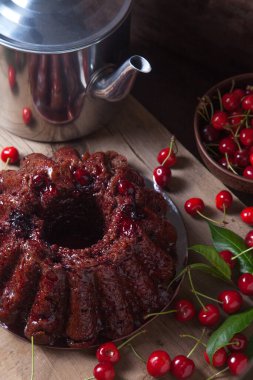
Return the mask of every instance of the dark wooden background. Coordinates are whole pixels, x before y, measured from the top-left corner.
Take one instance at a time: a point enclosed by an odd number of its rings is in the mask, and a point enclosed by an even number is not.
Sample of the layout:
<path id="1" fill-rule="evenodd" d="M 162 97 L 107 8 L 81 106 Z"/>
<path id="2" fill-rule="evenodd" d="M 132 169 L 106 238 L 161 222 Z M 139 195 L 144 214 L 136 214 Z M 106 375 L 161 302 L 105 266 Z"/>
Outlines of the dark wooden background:
<path id="1" fill-rule="evenodd" d="M 174 133 L 187 148 L 197 156 L 193 135 L 193 116 L 198 97 L 204 94 L 207 89 L 219 81 L 236 74 L 253 71 L 253 1 L 247 0 L 135 0 L 132 19 L 131 48 L 132 53 L 142 54 L 152 63 L 152 73 L 144 77 L 139 77 L 133 92 L 136 98 L 159 120 Z M 252 205 L 252 197 L 237 193 L 244 202 Z"/>

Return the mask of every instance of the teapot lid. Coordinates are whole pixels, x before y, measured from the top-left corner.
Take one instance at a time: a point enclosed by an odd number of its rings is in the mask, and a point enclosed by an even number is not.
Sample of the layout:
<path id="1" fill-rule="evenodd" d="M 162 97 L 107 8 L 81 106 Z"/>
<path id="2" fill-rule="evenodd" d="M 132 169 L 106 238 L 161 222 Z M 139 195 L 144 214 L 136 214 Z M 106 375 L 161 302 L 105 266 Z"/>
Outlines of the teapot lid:
<path id="1" fill-rule="evenodd" d="M 22 51 L 46 53 L 60 53 L 77 50 L 91 45 L 98 42 L 113 32 L 120 23 L 122 23 L 130 11 L 132 0 L 0 0 L 0 44 Z"/>

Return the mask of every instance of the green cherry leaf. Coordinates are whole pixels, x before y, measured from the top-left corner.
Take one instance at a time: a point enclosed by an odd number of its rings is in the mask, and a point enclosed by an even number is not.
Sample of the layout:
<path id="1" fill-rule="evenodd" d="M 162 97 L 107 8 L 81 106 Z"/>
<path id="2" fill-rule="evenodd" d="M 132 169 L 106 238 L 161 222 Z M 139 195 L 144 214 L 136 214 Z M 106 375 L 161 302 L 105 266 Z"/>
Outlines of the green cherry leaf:
<path id="1" fill-rule="evenodd" d="M 225 279 L 226 281 L 231 280 L 231 270 L 229 266 L 220 256 L 214 247 L 205 245 L 195 245 L 191 247 L 190 246 L 190 250 L 195 252 L 201 255 L 215 268 L 217 274 L 217 272 L 218 272 L 223 280 Z"/>
<path id="2" fill-rule="evenodd" d="M 229 316 L 219 328 L 213 332 L 209 339 L 207 343 L 207 353 L 210 359 L 211 364 L 212 362 L 213 356 L 216 351 L 220 348 L 226 346 L 235 334 L 240 332 L 246 329 L 253 321 L 253 307 L 241 313 Z"/>
<path id="3" fill-rule="evenodd" d="M 217 251 L 227 250 L 231 251 L 235 255 L 236 255 L 244 251 L 248 248 L 242 238 L 231 230 L 221 227 L 215 225 L 209 222 L 209 227 L 211 232 L 213 243 Z M 240 269 L 242 273 L 249 273 L 253 274 L 253 256 L 252 252 L 248 252 L 238 257 L 237 261 L 238 260 L 240 264 Z"/>
<path id="4" fill-rule="evenodd" d="M 204 263 L 194 263 L 190 265 L 189 266 L 190 270 L 198 270 L 202 272 L 206 273 L 212 276 L 220 279 L 223 281 L 231 283 L 232 282 L 230 279 L 223 275 L 223 273 L 215 268 L 211 266 Z"/>

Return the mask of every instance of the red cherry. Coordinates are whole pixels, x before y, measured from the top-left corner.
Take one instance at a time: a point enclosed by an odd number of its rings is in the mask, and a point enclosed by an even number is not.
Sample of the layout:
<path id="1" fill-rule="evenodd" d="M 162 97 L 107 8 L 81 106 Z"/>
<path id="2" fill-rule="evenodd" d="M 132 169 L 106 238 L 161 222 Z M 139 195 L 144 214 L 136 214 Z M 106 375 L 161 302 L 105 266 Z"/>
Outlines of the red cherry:
<path id="1" fill-rule="evenodd" d="M 118 182 L 118 190 L 119 194 L 124 195 L 134 195 L 135 193 L 135 188 L 133 184 L 129 181 L 125 179 L 123 179 Z"/>
<path id="2" fill-rule="evenodd" d="M 253 275 L 250 273 L 245 273 L 241 275 L 238 280 L 238 287 L 243 294 L 249 295 L 253 295 Z"/>
<path id="3" fill-rule="evenodd" d="M 242 297 L 240 293 L 234 290 L 226 290 L 219 293 L 218 298 L 218 300 L 222 302 L 222 307 L 225 312 L 229 314 L 231 314 L 235 313 L 240 310 L 241 307 L 243 302 Z"/>
<path id="4" fill-rule="evenodd" d="M 248 166 L 244 169 L 243 173 L 243 177 L 245 177 L 245 178 L 253 180 L 253 166 Z"/>
<path id="5" fill-rule="evenodd" d="M 200 310 L 198 317 L 199 321 L 202 325 L 212 327 L 210 326 L 216 325 L 220 318 L 220 313 L 219 308 L 212 304 L 207 304 L 205 307 Z"/>
<path id="6" fill-rule="evenodd" d="M 172 360 L 171 367 L 171 371 L 172 375 L 178 379 L 186 379 L 191 377 L 195 369 L 195 365 L 193 361 L 193 360 L 190 359 L 183 355 L 178 355 Z"/>
<path id="7" fill-rule="evenodd" d="M 240 114 L 237 113 L 239 112 L 232 112 L 229 120 L 231 125 L 236 129 L 244 120 L 244 116 Z"/>
<path id="8" fill-rule="evenodd" d="M 228 169 L 228 163 L 226 157 L 222 157 L 219 161 L 220 165 L 225 168 Z M 231 166 L 235 165 L 235 160 L 233 156 L 229 156 L 228 159 L 229 163 Z"/>
<path id="9" fill-rule="evenodd" d="M 44 174 L 36 174 L 38 175 L 34 175 L 31 179 L 31 186 L 36 192 L 40 192 L 46 189 L 46 188 L 49 184 L 49 178 Z"/>
<path id="10" fill-rule="evenodd" d="M 86 186 L 90 185 L 91 181 L 91 177 L 89 173 L 86 169 L 82 168 L 77 168 L 73 173 L 74 179 L 75 177 L 76 182 L 82 186 Z"/>
<path id="11" fill-rule="evenodd" d="M 237 149 L 237 146 L 232 137 L 226 137 L 221 140 L 220 139 L 219 148 L 220 153 L 224 154 L 233 155 L 234 155 Z"/>
<path id="12" fill-rule="evenodd" d="M 245 238 L 245 242 L 246 244 L 249 248 L 253 247 L 253 230 L 249 231 Z"/>
<path id="13" fill-rule="evenodd" d="M 226 350 L 222 347 L 215 352 L 213 356 L 212 365 L 217 368 L 224 366 L 227 360 L 227 355 Z M 204 353 L 204 357 L 207 363 L 210 364 L 210 360 L 208 355 L 206 351 Z"/>
<path id="14" fill-rule="evenodd" d="M 241 89 L 236 89 L 232 92 L 240 99 L 240 102 L 245 95 L 245 91 Z"/>
<path id="15" fill-rule="evenodd" d="M 245 354 L 241 353 L 237 352 L 239 353 L 234 353 L 230 355 L 227 362 L 230 372 L 234 375 L 240 375 L 246 370 L 248 363 L 248 358 Z"/>
<path id="16" fill-rule="evenodd" d="M 245 128 L 241 130 L 240 135 L 240 140 L 242 144 L 246 146 L 250 146 L 253 145 L 253 128 Z"/>
<path id="17" fill-rule="evenodd" d="M 239 167 L 246 167 L 249 163 L 249 153 L 247 149 L 244 149 L 236 151 L 234 157 L 235 165 Z"/>
<path id="18" fill-rule="evenodd" d="M 120 353 L 116 345 L 112 342 L 108 342 L 99 346 L 96 352 L 96 356 L 99 362 L 109 362 L 114 364 L 120 361 Z"/>
<path id="19" fill-rule="evenodd" d="M 11 146 L 12 147 L 6 147 L 2 150 L 1 154 L 1 158 L 3 162 L 7 162 L 7 160 L 9 164 L 16 164 L 19 160 L 19 153 L 17 149 L 15 147 Z"/>
<path id="20" fill-rule="evenodd" d="M 195 316 L 196 312 L 195 308 L 193 304 L 193 303 L 188 300 L 184 299 L 180 299 L 182 300 L 178 300 L 175 305 L 175 308 L 177 311 L 175 315 L 177 320 L 181 322 L 185 322 L 191 320 Z"/>
<path id="21" fill-rule="evenodd" d="M 153 174 L 156 182 L 160 187 L 165 188 L 167 187 L 170 181 L 171 175 L 171 171 L 169 167 L 165 166 L 159 166 L 155 168 Z"/>
<path id="22" fill-rule="evenodd" d="M 220 134 L 219 130 L 215 129 L 210 123 L 209 125 L 207 125 L 202 129 L 201 134 L 204 141 L 208 143 L 216 142 L 219 138 Z"/>
<path id="23" fill-rule="evenodd" d="M 229 191 L 225 190 L 221 190 L 216 196 L 216 206 L 219 210 L 224 211 L 224 209 L 226 210 L 230 208 L 232 204 L 233 200 L 232 194 Z"/>
<path id="24" fill-rule="evenodd" d="M 44 203 L 52 202 L 50 201 L 55 198 L 58 194 L 58 191 L 54 184 L 50 184 L 41 195 L 41 201 Z"/>
<path id="25" fill-rule="evenodd" d="M 238 352 L 239 351 L 244 351 L 246 348 L 248 344 L 248 341 L 245 335 L 241 333 L 236 333 L 230 341 L 229 348 L 230 351 Z"/>
<path id="26" fill-rule="evenodd" d="M 26 125 L 29 125 L 32 119 L 32 112 L 30 108 L 28 107 L 24 107 L 23 110 L 23 120 Z"/>
<path id="27" fill-rule="evenodd" d="M 219 253 L 220 257 L 228 264 L 231 269 L 231 270 L 235 267 L 236 263 L 236 261 L 231 259 L 233 258 L 233 256 L 232 252 L 228 250 L 224 250 L 220 252 Z"/>
<path id="28" fill-rule="evenodd" d="M 152 352 L 147 361 L 147 370 L 149 374 L 155 378 L 158 378 L 166 374 L 170 371 L 171 361 L 170 357 L 166 351 L 161 350 L 157 350 L 157 351 Z"/>
<path id="29" fill-rule="evenodd" d="M 244 209 L 243 209 L 240 215 L 243 222 L 247 223 L 248 224 L 253 225 L 253 207 L 248 207 Z"/>
<path id="30" fill-rule="evenodd" d="M 15 87 L 16 83 L 16 72 L 15 68 L 11 65 L 9 65 L 8 72 L 8 78 L 9 84 L 12 90 Z"/>
<path id="31" fill-rule="evenodd" d="M 159 163 L 160 164 L 167 167 L 171 167 L 174 166 L 177 160 L 176 156 L 173 150 L 172 150 L 168 147 L 163 149 L 158 153 L 157 160 Z"/>
<path id="32" fill-rule="evenodd" d="M 122 220 L 121 225 L 121 233 L 129 237 L 133 236 L 137 230 L 137 223 L 131 219 L 130 218 L 126 218 Z"/>
<path id="33" fill-rule="evenodd" d="M 233 93 L 225 93 L 222 97 L 222 104 L 225 110 L 231 112 L 235 111 L 239 106 L 240 104 L 240 97 L 236 94 L 238 93 L 231 92 Z"/>
<path id="34" fill-rule="evenodd" d="M 242 104 L 243 109 L 248 111 L 249 110 L 253 110 L 253 96 L 252 94 L 247 96 L 243 99 Z"/>
<path id="35" fill-rule="evenodd" d="M 222 111 L 218 111 L 216 112 L 215 112 L 211 120 L 211 122 L 214 128 L 220 130 L 224 128 L 228 123 L 228 117 L 226 113 Z"/>
<path id="36" fill-rule="evenodd" d="M 93 374 L 96 380 L 113 380 L 115 377 L 115 371 L 113 365 L 109 362 L 101 362 L 103 363 L 98 363 L 95 367 L 93 371 Z"/>
<path id="37" fill-rule="evenodd" d="M 253 166 L 253 153 L 251 153 L 249 157 L 249 161 L 252 166 Z"/>
<path id="38" fill-rule="evenodd" d="M 205 207 L 205 205 L 202 199 L 198 198 L 189 198 L 185 203 L 184 207 L 186 212 L 191 215 L 195 215 L 199 212 L 201 212 L 202 213 Z"/>

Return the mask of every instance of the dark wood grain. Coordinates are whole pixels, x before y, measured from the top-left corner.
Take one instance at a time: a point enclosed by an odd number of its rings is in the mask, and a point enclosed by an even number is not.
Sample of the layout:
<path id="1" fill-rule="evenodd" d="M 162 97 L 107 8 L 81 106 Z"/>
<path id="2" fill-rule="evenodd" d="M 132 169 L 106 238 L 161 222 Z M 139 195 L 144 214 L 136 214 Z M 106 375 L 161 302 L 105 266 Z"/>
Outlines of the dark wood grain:
<path id="1" fill-rule="evenodd" d="M 206 90 L 221 80 L 236 74 L 251 71 L 253 54 L 251 47 L 253 38 L 253 31 L 251 27 L 253 20 L 253 2 L 245 0 L 180 0 L 176 1 L 168 0 L 136 0 L 134 5 L 132 21 L 131 52 L 142 54 L 150 60 L 153 69 L 150 75 L 145 77 L 139 77 L 133 92 L 137 99 L 181 141 L 194 155 L 198 156 L 193 135 L 193 116 L 198 97 L 204 94 Z M 252 197 L 242 194 L 236 193 L 247 204 L 252 203 Z"/>

